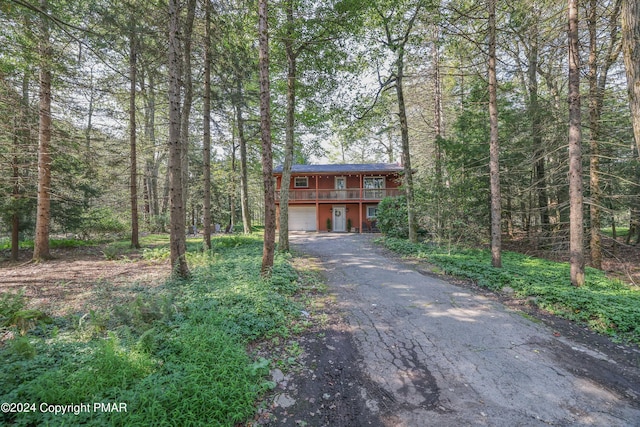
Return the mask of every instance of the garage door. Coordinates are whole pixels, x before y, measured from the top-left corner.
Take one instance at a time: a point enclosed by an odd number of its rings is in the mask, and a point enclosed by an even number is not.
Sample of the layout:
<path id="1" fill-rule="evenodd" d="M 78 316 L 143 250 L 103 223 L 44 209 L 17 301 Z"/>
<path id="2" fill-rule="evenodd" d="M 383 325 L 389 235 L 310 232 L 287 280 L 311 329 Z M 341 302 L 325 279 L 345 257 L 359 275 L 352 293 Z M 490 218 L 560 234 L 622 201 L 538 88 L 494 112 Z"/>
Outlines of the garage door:
<path id="1" fill-rule="evenodd" d="M 315 206 L 308 207 L 306 206 L 289 206 L 289 230 L 294 231 L 316 231 L 316 211 Z"/>

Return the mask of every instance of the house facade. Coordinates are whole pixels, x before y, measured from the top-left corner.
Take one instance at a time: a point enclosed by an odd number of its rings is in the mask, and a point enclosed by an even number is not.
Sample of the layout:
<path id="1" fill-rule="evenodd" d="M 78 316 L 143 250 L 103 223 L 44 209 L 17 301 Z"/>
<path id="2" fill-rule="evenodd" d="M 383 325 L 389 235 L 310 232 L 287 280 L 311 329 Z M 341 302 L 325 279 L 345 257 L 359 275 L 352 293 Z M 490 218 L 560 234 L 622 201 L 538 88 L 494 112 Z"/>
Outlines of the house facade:
<path id="1" fill-rule="evenodd" d="M 323 231 L 344 232 L 348 231 L 367 232 L 376 231 L 376 221 L 378 202 L 385 197 L 400 195 L 400 190 L 402 166 L 395 164 L 378 163 L 374 164 L 301 165 L 293 165 L 291 175 L 289 197 L 289 231 Z M 274 169 L 276 181 L 276 199 L 278 218 L 280 209 L 280 195 L 282 180 L 282 166 Z"/>

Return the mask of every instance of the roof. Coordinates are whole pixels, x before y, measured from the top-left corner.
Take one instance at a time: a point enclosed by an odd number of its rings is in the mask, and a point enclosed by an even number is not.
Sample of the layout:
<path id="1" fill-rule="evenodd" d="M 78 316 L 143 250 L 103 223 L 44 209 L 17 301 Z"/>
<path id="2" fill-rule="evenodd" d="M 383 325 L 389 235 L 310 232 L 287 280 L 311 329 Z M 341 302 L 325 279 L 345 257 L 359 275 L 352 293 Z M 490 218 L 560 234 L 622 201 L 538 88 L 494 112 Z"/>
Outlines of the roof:
<path id="1" fill-rule="evenodd" d="M 291 174 L 302 174 L 307 173 L 311 174 L 318 173 L 382 173 L 399 172 L 403 171 L 403 167 L 399 164 L 385 163 L 374 163 L 370 164 L 330 164 L 308 165 L 292 165 Z M 283 166 L 281 165 L 274 169 L 273 174 L 281 174 L 283 170 Z"/>

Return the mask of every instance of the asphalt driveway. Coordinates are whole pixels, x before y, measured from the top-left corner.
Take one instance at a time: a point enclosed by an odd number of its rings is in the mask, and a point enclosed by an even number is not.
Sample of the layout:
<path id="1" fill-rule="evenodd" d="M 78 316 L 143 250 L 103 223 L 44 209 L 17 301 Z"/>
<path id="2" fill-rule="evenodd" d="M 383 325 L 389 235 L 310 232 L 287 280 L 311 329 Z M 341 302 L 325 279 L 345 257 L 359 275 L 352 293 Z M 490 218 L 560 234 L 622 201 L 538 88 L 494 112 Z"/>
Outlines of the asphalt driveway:
<path id="1" fill-rule="evenodd" d="M 318 258 L 324 267 L 328 284 L 344 314 L 358 354 L 357 367 L 374 387 L 359 387 L 365 410 L 388 426 L 452 426 L 473 425 L 502 426 L 574 425 L 595 426 L 640 426 L 640 410 L 636 391 L 640 386 L 634 383 L 626 384 L 622 374 L 616 388 L 595 380 L 588 370 L 607 370 L 616 373 L 616 362 L 595 350 L 554 335 L 553 330 L 471 290 L 456 286 L 434 276 L 418 272 L 411 266 L 387 255 L 373 244 L 369 235 L 300 233 L 292 235 L 291 242 L 295 250 Z"/>

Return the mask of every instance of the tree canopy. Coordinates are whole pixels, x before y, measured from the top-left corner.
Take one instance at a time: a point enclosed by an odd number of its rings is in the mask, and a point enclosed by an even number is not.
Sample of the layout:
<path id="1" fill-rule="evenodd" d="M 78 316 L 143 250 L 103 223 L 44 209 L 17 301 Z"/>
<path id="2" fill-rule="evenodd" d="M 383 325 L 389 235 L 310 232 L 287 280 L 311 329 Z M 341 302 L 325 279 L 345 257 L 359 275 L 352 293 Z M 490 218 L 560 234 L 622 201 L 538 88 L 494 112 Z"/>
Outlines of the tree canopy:
<path id="1" fill-rule="evenodd" d="M 637 38 L 639 9 L 632 0 L 587 1 L 575 6 L 550 1 L 474 2 L 463 0 L 372 0 L 271 0 L 261 22 L 256 2 L 175 0 L 167 2 L 115 1 L 11 0 L 0 5 L 0 168 L 0 227 L 17 251 L 20 239 L 35 239 L 34 259 L 48 258 L 47 241 L 52 233 L 86 238 L 99 234 L 130 233 L 134 247 L 138 231 L 170 231 L 175 240 L 171 256 L 178 275 L 185 275 L 183 235 L 200 229 L 233 231 L 238 223 L 247 234 L 256 226 L 273 227 L 268 172 L 273 165 L 318 162 L 402 162 L 409 239 L 428 238 L 439 242 L 500 245 L 499 235 L 569 258 L 569 252 L 585 251 L 587 263 L 601 269 L 603 256 L 614 252 L 619 242 L 602 233 L 604 227 L 630 227 L 625 244 L 640 243 L 640 165 L 638 161 Z M 566 32 L 569 9 L 574 23 L 571 66 Z M 575 150 L 577 126 L 581 117 L 581 152 Z M 269 62 L 261 63 L 258 57 L 269 48 Z M 569 242 L 582 231 L 587 233 L 581 241 Z M 567 98 L 585 100 L 580 104 L 567 104 Z M 570 172 L 575 185 L 571 190 L 567 178 Z M 287 234 L 279 236 L 284 250 Z"/>

